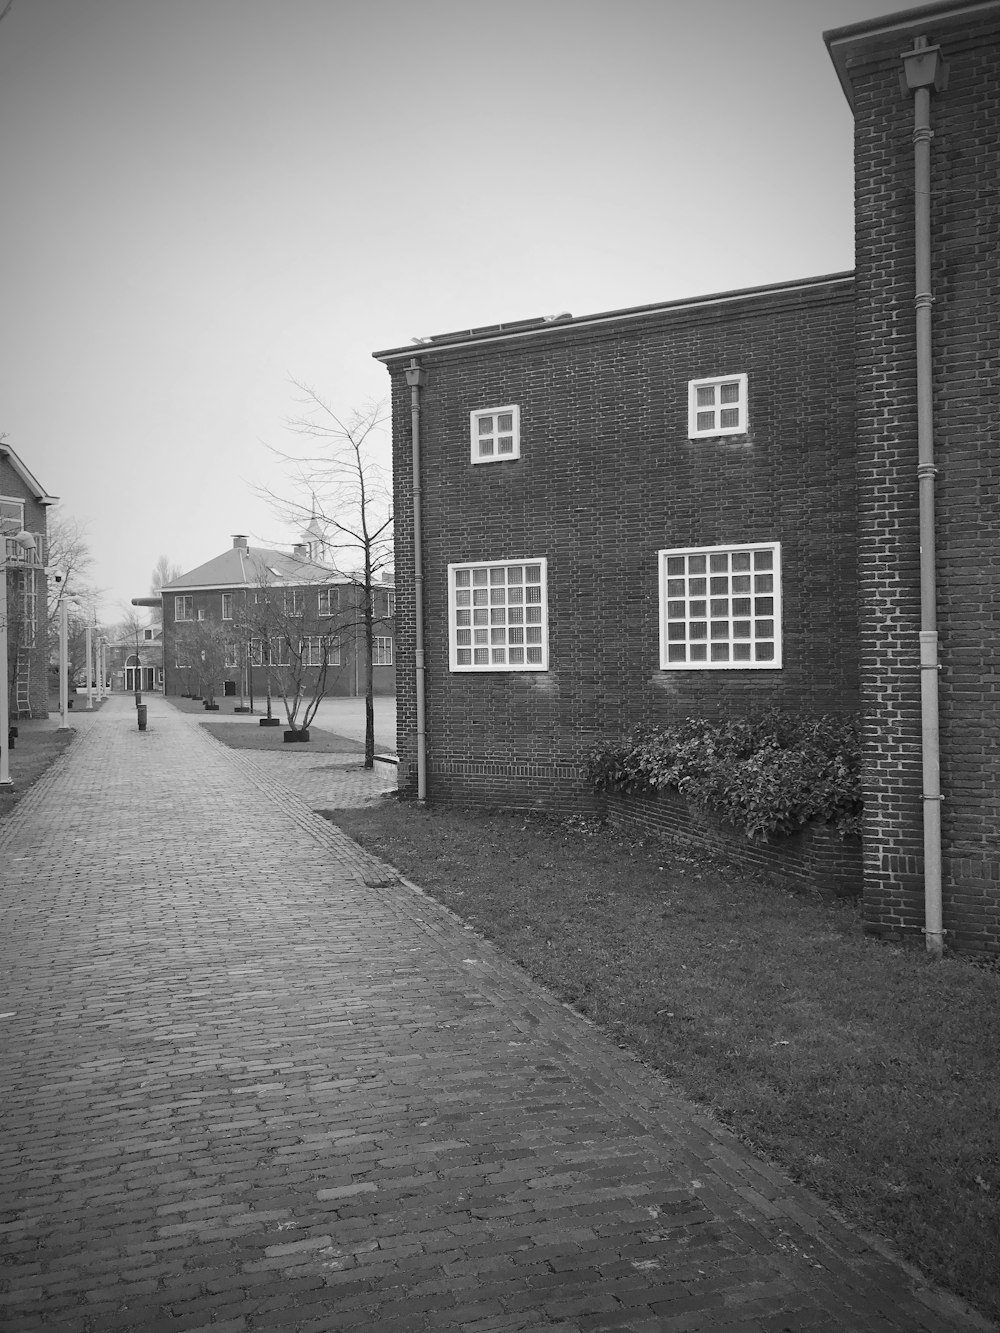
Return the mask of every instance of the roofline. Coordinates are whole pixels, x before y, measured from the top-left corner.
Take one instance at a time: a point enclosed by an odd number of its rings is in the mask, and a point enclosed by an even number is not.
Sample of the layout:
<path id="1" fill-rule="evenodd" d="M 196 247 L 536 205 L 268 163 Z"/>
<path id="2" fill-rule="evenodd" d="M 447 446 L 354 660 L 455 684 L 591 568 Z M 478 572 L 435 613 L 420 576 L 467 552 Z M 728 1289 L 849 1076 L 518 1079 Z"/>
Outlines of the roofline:
<path id="1" fill-rule="evenodd" d="M 850 48 L 875 45 L 877 39 L 896 34 L 902 39 L 920 29 L 942 23 L 950 23 L 967 16 L 985 15 L 992 11 L 1000 13 L 1000 0 L 943 0 L 939 3 L 919 6 L 881 17 L 867 20 L 824 32 L 823 37 L 847 100 L 854 109 L 853 87 L 847 68 Z"/>
<path id="2" fill-rule="evenodd" d="M 26 466 L 12 447 L 0 441 L 0 456 L 6 456 L 13 469 L 28 488 L 32 491 L 37 502 L 44 506 L 48 506 L 57 503 L 58 497 L 49 495 Z"/>
<path id="3" fill-rule="evenodd" d="M 832 287 L 854 281 L 853 270 L 813 278 L 724 292 L 701 297 L 627 308 L 575 318 L 570 317 L 539 321 L 528 328 L 511 325 L 498 325 L 492 330 L 475 330 L 465 334 L 446 335 L 440 340 L 424 341 L 407 346 L 372 353 L 373 358 L 383 363 L 461 348 L 549 335 L 555 330 L 581 329 L 631 321 L 657 315 L 703 309 L 724 304 Z"/>
<path id="4" fill-rule="evenodd" d="M 235 582 L 231 580 L 219 583 L 175 584 L 164 585 L 161 591 L 161 598 L 166 595 L 179 595 L 191 592 L 208 592 L 232 589 L 237 590 L 263 590 L 267 588 L 281 589 L 290 588 L 316 588 L 342 586 L 347 587 L 364 585 L 346 576 L 340 576 L 336 578 L 319 579 L 283 579 L 279 582 L 263 585 L 255 581 Z M 388 582 L 377 580 L 372 583 L 373 590 L 388 589 L 395 590 L 395 580 Z M 133 599 L 133 604 L 137 605 L 142 604 L 142 599 Z"/>

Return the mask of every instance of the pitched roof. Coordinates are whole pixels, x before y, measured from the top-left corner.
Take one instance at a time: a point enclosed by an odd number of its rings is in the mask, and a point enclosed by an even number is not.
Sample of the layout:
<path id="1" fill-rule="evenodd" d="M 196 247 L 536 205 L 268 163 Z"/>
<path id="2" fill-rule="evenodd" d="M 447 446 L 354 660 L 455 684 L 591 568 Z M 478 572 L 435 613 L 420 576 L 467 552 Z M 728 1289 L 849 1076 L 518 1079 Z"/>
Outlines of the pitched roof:
<path id="1" fill-rule="evenodd" d="M 0 458 L 6 459 L 11 468 L 28 489 L 35 499 L 42 505 L 50 505 L 56 503 L 58 498 L 47 493 L 16 453 L 9 445 L 0 442 Z"/>
<path id="2" fill-rule="evenodd" d="M 181 592 L 192 589 L 241 587 L 252 588 L 273 585 L 328 584 L 350 582 L 347 578 L 328 565 L 321 564 L 285 551 L 256 547 L 246 548 L 235 546 L 163 586 L 161 593 Z"/>

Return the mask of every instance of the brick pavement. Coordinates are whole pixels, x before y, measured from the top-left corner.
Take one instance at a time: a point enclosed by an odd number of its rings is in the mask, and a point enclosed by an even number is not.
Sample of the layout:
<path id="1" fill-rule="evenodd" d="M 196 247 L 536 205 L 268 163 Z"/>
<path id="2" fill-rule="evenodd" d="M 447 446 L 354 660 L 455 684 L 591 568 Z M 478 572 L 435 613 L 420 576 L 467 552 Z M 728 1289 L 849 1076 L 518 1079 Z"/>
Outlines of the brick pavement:
<path id="1" fill-rule="evenodd" d="M 14 1333 L 37 1329 L 190 1333 L 465 1330 L 476 1333 L 542 1330 L 921 1331 L 986 1327 L 851 1231 L 686 1102 L 669 1085 L 552 998 L 453 917 L 321 819 L 255 754 L 224 749 L 189 717 L 150 699 L 148 731 L 138 733 L 130 701 L 114 698 L 97 714 L 78 719 L 79 738 L 0 829 L 0 923 L 3 1122 L 0 1140 L 0 1326 Z"/>

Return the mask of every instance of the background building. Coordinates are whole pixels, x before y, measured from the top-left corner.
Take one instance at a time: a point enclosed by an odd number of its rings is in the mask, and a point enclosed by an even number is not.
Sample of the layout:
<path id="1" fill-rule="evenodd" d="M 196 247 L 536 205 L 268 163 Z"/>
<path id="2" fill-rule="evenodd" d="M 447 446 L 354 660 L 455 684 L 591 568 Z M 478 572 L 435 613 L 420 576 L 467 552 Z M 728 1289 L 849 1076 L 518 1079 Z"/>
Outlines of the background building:
<path id="1" fill-rule="evenodd" d="M 56 501 L 44 489 L 11 447 L 0 441 L 0 530 L 4 544 L 4 560 L 7 597 L 7 654 L 6 667 L 9 685 L 9 708 L 11 720 L 26 717 L 44 717 L 48 715 L 48 638 L 47 509 Z M 34 549 L 27 550 L 12 538 L 23 529 L 34 537 Z"/>
<path id="2" fill-rule="evenodd" d="M 202 694 L 210 688 L 221 697 L 264 697 L 269 657 L 274 668 L 288 667 L 288 640 L 302 643 L 306 683 L 311 683 L 326 662 L 326 693 L 332 695 L 364 695 L 366 664 L 363 584 L 341 574 L 317 557 L 313 543 L 304 542 L 287 551 L 251 546 L 246 536 L 236 535 L 231 548 L 161 589 L 164 688 L 167 695 Z M 376 694 L 392 694 L 395 690 L 395 590 L 393 581 L 382 580 L 374 594 L 373 682 Z"/>

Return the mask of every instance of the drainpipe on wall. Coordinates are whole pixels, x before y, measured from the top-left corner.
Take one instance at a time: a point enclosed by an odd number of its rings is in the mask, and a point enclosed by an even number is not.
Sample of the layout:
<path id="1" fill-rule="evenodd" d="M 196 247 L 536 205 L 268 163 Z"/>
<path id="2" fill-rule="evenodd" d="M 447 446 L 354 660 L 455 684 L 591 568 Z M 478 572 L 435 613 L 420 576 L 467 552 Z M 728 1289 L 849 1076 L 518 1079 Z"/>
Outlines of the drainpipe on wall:
<path id="1" fill-rule="evenodd" d="M 417 800 L 424 804 L 427 795 L 426 768 L 426 724 L 423 605 L 422 532 L 422 496 L 420 466 L 420 389 L 426 385 L 428 375 L 414 358 L 405 374 L 411 395 L 411 440 L 413 519 L 414 591 L 415 688 L 416 696 L 417 788 Z"/>
<path id="2" fill-rule="evenodd" d="M 935 475 L 933 425 L 931 311 L 934 299 L 931 278 L 931 148 L 930 93 L 946 88 L 948 67 L 940 58 L 940 47 L 929 45 L 926 37 L 917 37 L 912 51 L 902 53 L 904 88 L 914 96 L 915 258 L 915 299 L 920 560 L 920 654 L 924 859 L 925 937 L 927 951 L 938 958 L 943 952 L 941 809 L 938 692 L 938 642 L 936 604 L 935 531 Z"/>

